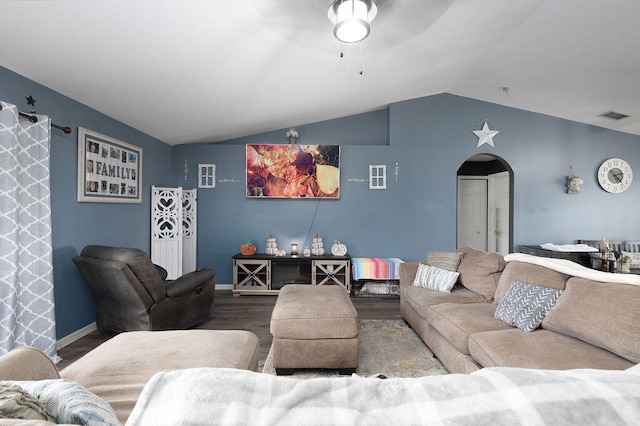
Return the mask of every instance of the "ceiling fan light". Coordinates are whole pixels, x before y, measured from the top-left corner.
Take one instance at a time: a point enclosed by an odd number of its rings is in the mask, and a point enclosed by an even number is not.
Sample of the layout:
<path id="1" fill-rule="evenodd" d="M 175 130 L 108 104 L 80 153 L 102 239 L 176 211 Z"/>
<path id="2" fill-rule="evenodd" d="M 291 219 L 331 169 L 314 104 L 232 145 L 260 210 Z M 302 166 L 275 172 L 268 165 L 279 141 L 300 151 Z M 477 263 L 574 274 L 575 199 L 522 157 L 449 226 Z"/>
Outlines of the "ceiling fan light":
<path id="1" fill-rule="evenodd" d="M 351 43 L 358 42 L 366 38 L 370 32 L 370 28 L 369 24 L 375 17 L 377 13 L 377 8 L 373 0 L 337 0 L 333 2 L 328 11 L 328 17 L 334 24 L 334 36 L 339 40 L 346 43 Z"/>
<path id="2" fill-rule="evenodd" d="M 357 19 L 350 19 L 339 22 L 334 29 L 334 34 L 337 39 L 343 42 L 350 43 L 361 41 L 367 37 L 370 31 L 370 25 L 365 21 Z"/>

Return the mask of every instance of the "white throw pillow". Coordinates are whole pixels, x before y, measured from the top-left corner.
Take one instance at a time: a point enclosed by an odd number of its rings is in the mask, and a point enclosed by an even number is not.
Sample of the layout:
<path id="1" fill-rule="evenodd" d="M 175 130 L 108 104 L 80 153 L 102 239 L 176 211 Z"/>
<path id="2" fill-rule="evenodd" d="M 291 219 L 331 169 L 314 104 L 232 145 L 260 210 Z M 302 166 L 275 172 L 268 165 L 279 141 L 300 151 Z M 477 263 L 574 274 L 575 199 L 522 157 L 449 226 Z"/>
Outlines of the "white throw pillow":
<path id="1" fill-rule="evenodd" d="M 413 284 L 414 286 L 426 288 L 437 291 L 449 293 L 458 280 L 459 273 L 423 264 L 420 264 Z"/>

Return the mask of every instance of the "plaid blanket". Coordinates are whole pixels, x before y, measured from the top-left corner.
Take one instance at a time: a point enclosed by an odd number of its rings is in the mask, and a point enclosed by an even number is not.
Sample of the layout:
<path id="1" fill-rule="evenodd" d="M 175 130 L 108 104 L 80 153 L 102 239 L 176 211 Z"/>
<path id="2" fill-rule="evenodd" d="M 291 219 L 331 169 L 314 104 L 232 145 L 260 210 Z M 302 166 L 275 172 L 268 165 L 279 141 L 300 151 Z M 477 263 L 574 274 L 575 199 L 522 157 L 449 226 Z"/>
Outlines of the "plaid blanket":
<path id="1" fill-rule="evenodd" d="M 348 424 L 377 425 L 385 424 L 402 425 L 622 425 L 638 424 L 640 417 L 640 372 L 627 371 L 579 370 L 560 371 L 501 368 L 486 368 L 468 375 L 456 374 L 415 378 L 380 379 L 359 377 L 325 378 L 302 380 L 231 369 L 196 369 L 157 373 L 146 385 L 126 425 L 210 425 L 215 424 L 238 425 L 341 425 Z"/>

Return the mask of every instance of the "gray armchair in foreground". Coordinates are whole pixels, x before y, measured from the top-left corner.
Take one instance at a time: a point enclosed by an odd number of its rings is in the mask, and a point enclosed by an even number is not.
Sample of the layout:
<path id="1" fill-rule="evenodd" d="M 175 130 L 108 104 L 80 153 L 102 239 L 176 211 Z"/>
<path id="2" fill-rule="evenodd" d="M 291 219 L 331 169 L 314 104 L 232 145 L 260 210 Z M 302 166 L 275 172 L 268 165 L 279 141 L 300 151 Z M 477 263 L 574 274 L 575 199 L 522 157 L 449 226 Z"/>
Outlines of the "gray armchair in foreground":
<path id="1" fill-rule="evenodd" d="M 95 301 L 97 329 L 118 332 L 124 331 L 186 329 L 210 319 L 213 307 L 215 270 L 204 269 L 188 273 L 175 280 L 166 280 L 166 270 L 153 264 L 147 253 L 139 249 L 92 245 L 84 247 L 80 255 L 72 259 L 92 293 Z"/>

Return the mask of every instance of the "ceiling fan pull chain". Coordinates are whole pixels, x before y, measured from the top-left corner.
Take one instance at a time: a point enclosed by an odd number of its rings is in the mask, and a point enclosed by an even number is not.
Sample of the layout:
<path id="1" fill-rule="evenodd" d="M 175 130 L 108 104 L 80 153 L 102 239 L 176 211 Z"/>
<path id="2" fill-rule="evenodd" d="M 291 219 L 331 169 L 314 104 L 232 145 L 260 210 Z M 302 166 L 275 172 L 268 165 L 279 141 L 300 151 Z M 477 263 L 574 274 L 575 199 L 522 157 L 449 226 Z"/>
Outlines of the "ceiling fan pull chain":
<path id="1" fill-rule="evenodd" d="M 359 74 L 362 75 L 363 75 L 363 59 L 362 46 L 362 42 L 360 42 L 359 45 L 359 49 L 360 65 L 360 69 Z"/>

